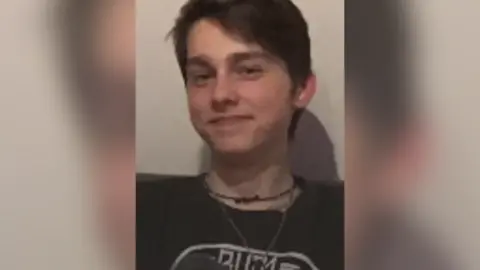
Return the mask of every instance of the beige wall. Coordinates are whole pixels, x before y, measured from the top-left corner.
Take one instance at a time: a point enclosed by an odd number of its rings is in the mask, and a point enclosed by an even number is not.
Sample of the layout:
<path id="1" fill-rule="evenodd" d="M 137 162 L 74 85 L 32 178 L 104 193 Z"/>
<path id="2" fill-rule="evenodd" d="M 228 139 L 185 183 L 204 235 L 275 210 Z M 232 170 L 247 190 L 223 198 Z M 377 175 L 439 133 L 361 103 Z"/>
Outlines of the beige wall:
<path id="1" fill-rule="evenodd" d="M 419 193 L 420 203 L 419 210 L 431 219 L 431 225 L 444 233 L 446 242 L 450 243 L 459 259 L 466 264 L 467 269 L 479 269 L 480 263 L 480 202 L 480 106 L 480 35 L 478 10 L 480 10 L 480 1 L 472 0 L 459 1 L 441 0 L 408 0 L 414 3 L 414 11 L 418 24 L 418 39 L 420 49 L 417 59 L 419 66 L 419 74 L 423 84 L 423 93 L 432 131 L 432 143 L 436 144 L 432 165 L 429 175 L 431 182 Z"/>
<path id="2" fill-rule="evenodd" d="M 201 168 L 200 156 L 201 142 L 189 123 L 185 94 L 181 77 L 175 61 L 171 42 L 165 42 L 164 37 L 172 26 L 180 7 L 186 1 L 172 0 L 155 1 L 139 0 L 137 7 L 137 119 L 137 171 L 179 174 L 196 174 Z M 335 144 L 340 171 L 343 171 L 344 97 L 343 77 L 344 51 L 344 12 L 343 1 L 333 0 L 320 0 L 312 1 L 296 1 L 304 13 L 309 23 L 312 40 L 314 67 L 319 79 L 319 91 L 309 107 L 325 125 Z"/>
<path id="3" fill-rule="evenodd" d="M 17 0 L 4 2 L 0 14 L 0 57 L 2 61 L 0 65 L 0 237 L 0 269 L 35 269 L 39 270 L 62 269 L 80 270 L 85 269 L 105 270 L 96 241 L 98 235 L 94 234 L 90 203 L 92 196 L 86 185 L 85 169 L 81 164 L 77 137 L 69 113 L 61 94 L 67 93 L 57 72 L 55 47 L 52 32 L 48 20 L 52 10 L 46 8 L 55 1 L 45 0 Z"/>

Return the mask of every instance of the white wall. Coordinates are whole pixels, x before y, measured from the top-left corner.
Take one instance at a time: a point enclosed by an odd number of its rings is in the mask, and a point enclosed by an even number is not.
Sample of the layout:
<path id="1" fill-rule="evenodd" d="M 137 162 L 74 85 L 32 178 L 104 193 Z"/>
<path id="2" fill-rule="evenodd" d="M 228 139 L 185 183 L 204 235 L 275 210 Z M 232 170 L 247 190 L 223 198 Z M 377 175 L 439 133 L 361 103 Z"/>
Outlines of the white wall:
<path id="1" fill-rule="evenodd" d="M 413 13 L 418 23 L 418 39 L 420 49 L 417 59 L 419 66 L 419 74 L 423 84 L 423 96 L 431 125 L 433 142 L 436 146 L 430 176 L 431 183 L 426 185 L 420 193 L 420 210 L 432 219 L 431 225 L 445 233 L 445 240 L 454 248 L 453 252 L 468 269 L 479 269 L 480 263 L 479 251 L 480 247 L 480 166 L 480 69 L 479 65 L 480 61 L 480 18 L 478 14 L 480 7 L 480 1 L 474 0 L 455 1 L 443 0 L 410 0 L 414 5 Z"/>
<path id="2" fill-rule="evenodd" d="M 172 26 L 180 8 L 185 1 L 173 0 L 156 1 L 152 0 L 138 0 L 137 5 L 137 151 L 137 171 L 178 174 L 194 174 L 199 172 L 201 166 L 200 157 L 201 141 L 191 126 L 188 117 L 185 92 L 175 59 L 172 42 L 165 42 L 164 37 Z M 344 10 L 343 1 L 333 0 L 295 1 L 304 13 L 310 26 L 314 67 L 319 80 L 319 91 L 309 107 L 321 119 L 335 144 L 340 171 L 343 172 L 344 118 Z"/>
<path id="3" fill-rule="evenodd" d="M 48 31 L 52 12 L 51 5 L 56 1 L 44 0 L 17 0 L 3 2 L 0 11 L 0 34 L 1 44 L 0 57 L 2 61 L 0 65 L 0 237 L 0 269 L 35 269 L 39 270 L 62 269 L 80 270 L 85 269 L 104 270 L 95 235 L 92 230 L 93 216 L 89 213 L 91 209 L 84 199 L 91 200 L 91 194 L 87 194 L 85 171 L 81 164 L 77 137 L 68 111 L 61 94 L 67 90 L 61 82 L 55 66 L 56 56 L 52 31 Z"/>

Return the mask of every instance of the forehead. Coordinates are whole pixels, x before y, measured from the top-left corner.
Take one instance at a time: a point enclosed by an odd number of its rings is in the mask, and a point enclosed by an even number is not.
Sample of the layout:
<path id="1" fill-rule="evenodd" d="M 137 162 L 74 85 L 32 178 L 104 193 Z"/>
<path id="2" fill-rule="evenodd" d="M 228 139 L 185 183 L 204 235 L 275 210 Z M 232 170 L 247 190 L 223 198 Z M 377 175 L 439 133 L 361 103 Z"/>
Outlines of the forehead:
<path id="1" fill-rule="evenodd" d="M 188 35 L 187 50 L 188 57 L 205 56 L 215 61 L 223 61 L 233 54 L 244 52 L 263 52 L 264 50 L 258 45 L 245 42 L 238 37 L 228 32 L 216 21 L 207 19 L 202 19 L 193 25 Z"/>

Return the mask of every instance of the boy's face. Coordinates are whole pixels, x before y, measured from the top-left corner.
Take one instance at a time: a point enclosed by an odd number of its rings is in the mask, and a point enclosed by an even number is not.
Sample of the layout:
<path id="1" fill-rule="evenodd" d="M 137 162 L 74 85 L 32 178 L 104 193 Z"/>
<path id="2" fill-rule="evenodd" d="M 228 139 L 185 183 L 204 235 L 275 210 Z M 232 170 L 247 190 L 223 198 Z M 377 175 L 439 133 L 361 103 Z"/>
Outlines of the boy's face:
<path id="1" fill-rule="evenodd" d="M 211 20 L 200 20 L 192 28 L 188 36 L 186 74 L 190 116 L 194 127 L 200 135 L 210 146 L 214 152 L 225 154 L 240 154 L 249 152 L 267 144 L 276 144 L 287 141 L 287 132 L 294 109 L 300 107 L 305 107 L 313 94 L 305 94 L 301 99 L 296 95 L 284 62 L 269 54 L 256 44 L 248 44 L 228 33 L 217 23 Z"/>

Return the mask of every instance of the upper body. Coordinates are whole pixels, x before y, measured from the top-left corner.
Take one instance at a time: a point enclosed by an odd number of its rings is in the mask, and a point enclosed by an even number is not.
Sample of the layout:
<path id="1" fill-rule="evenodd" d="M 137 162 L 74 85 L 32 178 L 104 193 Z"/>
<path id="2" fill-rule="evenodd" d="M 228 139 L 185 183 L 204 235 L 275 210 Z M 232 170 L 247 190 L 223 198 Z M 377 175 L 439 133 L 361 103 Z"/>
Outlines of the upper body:
<path id="1" fill-rule="evenodd" d="M 154 183 L 139 183 L 137 191 L 137 269 L 185 269 L 186 260 L 200 260 L 197 253 L 203 253 L 203 259 L 215 264 L 203 269 L 291 269 L 343 269 L 343 188 L 320 183 L 313 185 L 293 176 L 289 158 L 292 139 L 298 119 L 316 92 L 316 78 L 313 74 L 308 26 L 300 10 L 289 0 L 190 0 L 183 6 L 172 32 L 176 55 L 185 84 L 190 119 L 195 130 L 208 146 L 211 153 L 210 169 L 206 174 L 194 178 L 166 180 Z"/>
<path id="2" fill-rule="evenodd" d="M 211 256 L 219 263 L 233 268 L 228 269 L 261 269 L 259 268 L 249 268 L 257 261 L 266 259 L 267 269 L 343 269 L 343 185 L 339 182 L 308 182 L 300 178 L 295 179 L 302 191 L 287 212 L 283 226 L 272 248 L 268 249 L 282 221 L 282 212 L 273 210 L 267 211 L 243 211 L 224 205 L 228 216 L 222 211 L 221 203 L 211 196 L 203 184 L 204 174 L 197 177 L 167 179 L 154 181 L 140 181 L 137 185 L 137 270 L 160 269 L 176 269 L 175 266 L 188 255 L 201 253 Z M 241 238 L 229 222 L 230 217 L 248 242 L 248 247 L 244 246 Z"/>

